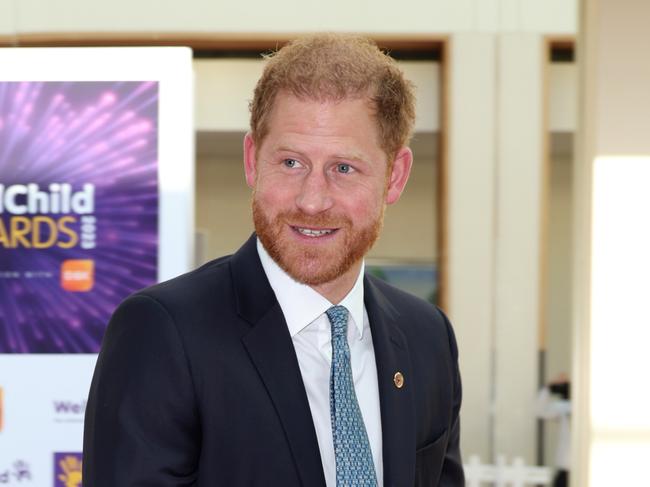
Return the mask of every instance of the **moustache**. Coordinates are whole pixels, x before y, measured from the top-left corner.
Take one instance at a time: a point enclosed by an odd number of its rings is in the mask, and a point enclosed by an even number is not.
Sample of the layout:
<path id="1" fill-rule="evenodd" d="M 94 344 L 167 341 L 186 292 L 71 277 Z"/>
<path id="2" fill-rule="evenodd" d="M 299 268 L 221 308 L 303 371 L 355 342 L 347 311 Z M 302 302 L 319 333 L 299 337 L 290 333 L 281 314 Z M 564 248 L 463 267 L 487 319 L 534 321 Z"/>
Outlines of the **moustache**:
<path id="1" fill-rule="evenodd" d="M 351 226 L 351 221 L 349 217 L 342 215 L 337 215 L 328 213 L 324 213 L 316 215 L 310 215 L 298 210 L 285 212 L 278 215 L 278 219 L 284 221 L 288 224 L 295 227 L 300 227 L 339 228 Z"/>

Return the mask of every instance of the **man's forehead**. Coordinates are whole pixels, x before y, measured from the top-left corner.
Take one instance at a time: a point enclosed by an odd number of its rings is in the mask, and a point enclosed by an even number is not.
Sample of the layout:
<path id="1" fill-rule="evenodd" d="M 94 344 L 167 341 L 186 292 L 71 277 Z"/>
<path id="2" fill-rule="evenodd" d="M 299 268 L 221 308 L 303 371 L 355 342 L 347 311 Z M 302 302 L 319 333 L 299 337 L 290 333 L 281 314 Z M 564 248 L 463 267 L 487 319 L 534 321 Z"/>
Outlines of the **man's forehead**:
<path id="1" fill-rule="evenodd" d="M 327 137 L 331 146 L 330 156 L 351 160 L 377 160 L 376 150 L 380 151 L 385 162 L 388 158 L 380 139 L 380 130 L 373 102 L 366 96 L 353 96 L 337 99 L 320 99 L 309 96 L 298 96 L 286 89 L 278 92 L 265 117 L 264 128 L 255 140 L 258 151 L 263 146 L 266 153 L 289 152 L 302 153 L 312 137 L 314 142 L 322 135 L 324 141 Z M 347 120 L 356 120 L 353 124 L 341 131 L 341 123 Z M 363 127 L 368 128 L 364 134 Z"/>

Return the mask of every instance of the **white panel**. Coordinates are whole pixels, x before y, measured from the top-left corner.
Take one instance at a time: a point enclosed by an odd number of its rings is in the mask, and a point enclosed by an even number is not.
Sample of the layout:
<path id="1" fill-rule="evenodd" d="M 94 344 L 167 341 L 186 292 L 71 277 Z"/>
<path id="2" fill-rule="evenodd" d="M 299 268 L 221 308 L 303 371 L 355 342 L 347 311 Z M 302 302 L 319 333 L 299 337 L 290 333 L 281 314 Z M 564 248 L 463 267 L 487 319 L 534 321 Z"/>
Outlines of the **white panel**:
<path id="1" fill-rule="evenodd" d="M 474 13 L 475 17 L 474 30 L 481 32 L 496 32 L 499 28 L 499 12 L 500 0 L 475 0 Z"/>
<path id="2" fill-rule="evenodd" d="M 551 34 L 564 35 L 575 35 L 578 30 L 578 0 L 518 0 L 521 4 L 522 18 L 522 30 L 529 32 L 543 32 Z"/>
<path id="3" fill-rule="evenodd" d="M 163 47 L 159 48 L 22 48 L 0 50 L 0 66 L 11 66 L 12 70 L 2 70 L 1 75 L 3 81 L 48 80 L 65 81 L 152 80 L 160 82 L 159 123 L 159 175 L 160 195 L 158 277 L 163 280 L 187 271 L 193 266 L 194 205 L 194 169 L 193 84 L 190 49 L 181 47 Z"/>
<path id="4" fill-rule="evenodd" d="M 12 0 L 0 2 L 0 36 L 9 35 L 13 35 L 15 31 L 14 4 Z"/>
<path id="5" fill-rule="evenodd" d="M 263 33 L 310 32 L 316 30 L 377 33 L 439 33 L 486 31 L 494 32 L 518 30 L 559 34 L 575 34 L 577 30 L 577 0 L 432 0 L 425 2 L 418 0 L 406 0 L 400 3 L 398 9 L 391 0 L 359 1 L 333 0 L 329 2 L 306 0 L 297 8 L 295 2 L 284 0 L 274 2 L 272 9 L 264 2 L 211 2 L 207 0 L 189 0 L 185 2 L 159 2 L 154 0 L 99 2 L 88 3 L 81 0 L 4 0 L 5 9 L 15 8 L 15 26 L 11 16 L 6 16 L 5 27 L 7 34 L 15 30 L 22 34 L 37 32 L 178 32 Z M 4 32 L 0 20 L 0 35 Z"/>
<path id="6" fill-rule="evenodd" d="M 521 31 L 521 0 L 499 0 L 499 13 L 498 11 L 499 20 L 498 31 L 502 32 L 517 31 Z"/>
<path id="7" fill-rule="evenodd" d="M 536 34 L 502 34 L 499 43 L 499 77 L 498 108 L 499 112 L 496 283 L 496 351 L 497 355 L 496 386 L 495 448 L 497 453 L 513 456 L 523 456 L 529 464 L 534 461 L 535 429 L 534 398 L 536 393 L 539 307 L 542 150 L 542 68 L 544 63 L 541 37 Z"/>
<path id="8" fill-rule="evenodd" d="M 252 98 L 254 87 L 262 72 L 264 64 L 262 60 L 248 59 L 201 59 L 193 61 L 196 79 L 195 117 L 197 130 L 212 131 L 247 131 L 249 127 L 249 116 L 248 103 Z"/>
<path id="9" fill-rule="evenodd" d="M 280 0 L 273 3 L 272 7 L 266 2 L 251 3 L 238 1 L 216 2 L 205 0 L 190 0 L 183 2 L 144 0 L 136 2 L 125 0 L 115 0 L 111 2 L 88 2 L 81 0 L 13 0 L 18 10 L 18 30 L 23 33 L 42 32 L 77 31 L 85 32 L 120 31 L 239 32 L 305 32 L 317 30 L 370 32 L 374 33 L 391 32 L 425 33 L 470 30 L 473 0 L 456 0 L 452 2 L 441 0 L 406 0 L 397 5 L 389 0 L 361 1 L 333 0 L 329 2 L 306 0 L 298 4 L 290 0 Z"/>
<path id="10" fill-rule="evenodd" d="M 459 346 L 464 395 L 462 410 L 461 443 L 465 457 L 475 453 L 485 459 L 489 457 L 490 445 L 491 400 L 490 402 L 493 292 L 495 169 L 495 108 L 494 103 L 495 81 L 495 43 L 493 34 L 458 34 L 451 37 L 450 54 L 450 69 L 448 190 L 449 198 L 448 216 L 449 312 L 456 331 Z"/>
<path id="11" fill-rule="evenodd" d="M 549 69 L 549 131 L 554 132 L 575 132 L 577 128 L 578 78 L 578 69 L 576 63 L 551 63 Z"/>
<path id="12" fill-rule="evenodd" d="M 407 0 L 395 8 L 395 3 L 387 0 L 349 2 L 344 0 L 325 2 L 310 0 L 301 3 L 299 8 L 289 0 L 275 2 L 272 9 L 260 1 L 256 6 L 250 2 L 211 2 L 207 0 L 190 0 L 186 2 L 158 2 L 151 0 L 132 2 L 121 0 L 93 4 L 80 0 L 5 0 L 6 8 L 15 7 L 15 25 L 6 21 L 6 32 L 17 31 L 24 34 L 35 32 L 209 32 L 232 33 L 244 32 L 287 33 L 311 32 L 315 30 L 368 32 L 373 33 L 440 33 L 486 31 L 494 32 L 519 30 L 560 34 L 575 34 L 577 29 L 577 0 L 432 0 L 425 2 L 418 0 Z"/>
<path id="13" fill-rule="evenodd" d="M 160 118 L 159 127 L 160 215 L 159 280 L 165 280 L 190 270 L 194 264 L 194 195 L 195 191 L 194 134 L 194 115 L 193 111 L 194 85 L 191 50 L 179 47 L 172 53 L 159 48 L 154 55 L 148 56 L 147 65 L 160 69 Z"/>

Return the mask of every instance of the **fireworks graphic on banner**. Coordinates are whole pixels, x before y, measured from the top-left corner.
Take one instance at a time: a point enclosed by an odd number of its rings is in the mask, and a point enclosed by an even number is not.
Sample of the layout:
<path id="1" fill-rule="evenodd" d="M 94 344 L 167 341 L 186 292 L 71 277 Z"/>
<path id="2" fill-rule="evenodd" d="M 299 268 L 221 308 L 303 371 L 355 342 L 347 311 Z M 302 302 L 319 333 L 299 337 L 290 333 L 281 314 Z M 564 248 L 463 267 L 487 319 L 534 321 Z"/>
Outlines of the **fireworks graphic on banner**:
<path id="1" fill-rule="evenodd" d="M 105 328 L 114 309 L 129 293 L 156 282 L 158 242 L 157 124 L 158 116 L 158 84 L 154 82 L 0 82 L 0 353 L 94 353 L 98 351 Z"/>

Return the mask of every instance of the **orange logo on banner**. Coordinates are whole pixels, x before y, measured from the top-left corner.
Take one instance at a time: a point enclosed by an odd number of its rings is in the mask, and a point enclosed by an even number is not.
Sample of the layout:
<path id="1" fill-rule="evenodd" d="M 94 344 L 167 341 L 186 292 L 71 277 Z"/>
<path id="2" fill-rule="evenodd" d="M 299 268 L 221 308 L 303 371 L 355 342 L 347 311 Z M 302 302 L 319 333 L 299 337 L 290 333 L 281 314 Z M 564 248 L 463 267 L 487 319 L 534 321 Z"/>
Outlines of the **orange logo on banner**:
<path id="1" fill-rule="evenodd" d="M 93 288 L 94 282 L 94 261 L 89 259 L 83 260 L 67 260 L 63 262 L 61 270 L 61 285 L 64 290 L 75 292 L 84 292 L 89 291 Z"/>

